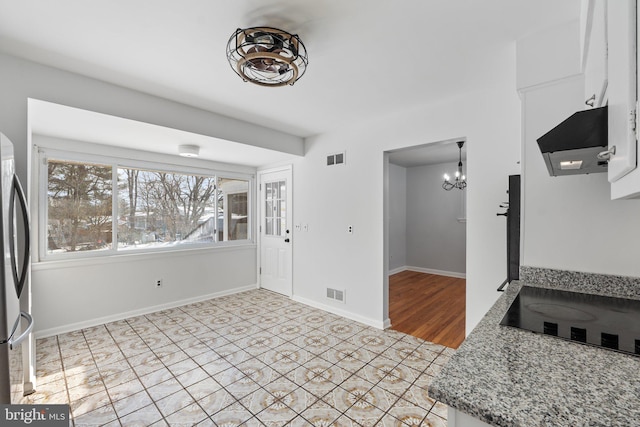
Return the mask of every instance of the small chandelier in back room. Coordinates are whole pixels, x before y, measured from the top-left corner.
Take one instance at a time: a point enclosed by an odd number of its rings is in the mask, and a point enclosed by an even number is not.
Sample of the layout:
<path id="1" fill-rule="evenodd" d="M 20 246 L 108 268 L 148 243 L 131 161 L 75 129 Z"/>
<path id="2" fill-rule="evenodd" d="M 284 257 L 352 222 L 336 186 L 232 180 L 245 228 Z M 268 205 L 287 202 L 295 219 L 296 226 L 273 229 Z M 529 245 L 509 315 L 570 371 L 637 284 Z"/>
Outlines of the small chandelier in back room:
<path id="1" fill-rule="evenodd" d="M 466 188 L 467 184 L 465 175 L 463 174 L 462 167 L 461 151 L 465 141 L 459 141 L 457 143 L 459 150 L 459 159 L 457 171 L 455 173 L 455 181 L 453 182 L 450 181 L 450 176 L 445 173 L 444 176 L 444 181 L 442 185 L 442 188 L 449 191 L 455 188 L 462 190 Z"/>
<path id="2" fill-rule="evenodd" d="M 233 70 L 244 80 L 263 86 L 278 87 L 276 86 L 292 85 L 305 73 L 308 60 L 306 49 L 299 37 L 282 30 L 270 27 L 253 27 L 245 29 L 237 29 L 230 38 L 227 45 L 227 58 Z"/>

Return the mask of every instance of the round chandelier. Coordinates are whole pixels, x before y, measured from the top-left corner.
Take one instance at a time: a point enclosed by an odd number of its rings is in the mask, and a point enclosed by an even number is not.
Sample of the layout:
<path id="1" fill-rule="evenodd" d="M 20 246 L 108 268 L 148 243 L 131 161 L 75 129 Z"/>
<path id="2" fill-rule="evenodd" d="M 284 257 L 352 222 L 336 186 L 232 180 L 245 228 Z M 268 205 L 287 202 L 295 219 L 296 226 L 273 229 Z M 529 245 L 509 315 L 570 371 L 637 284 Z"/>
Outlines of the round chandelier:
<path id="1" fill-rule="evenodd" d="M 459 141 L 457 143 L 459 150 L 459 159 L 457 171 L 455 173 L 455 181 L 451 182 L 448 174 L 444 173 L 444 181 L 442 187 L 444 190 L 449 191 L 455 188 L 462 190 L 466 188 L 467 184 L 465 175 L 463 173 L 462 168 L 463 166 L 461 156 L 461 151 L 465 141 Z"/>
<path id="2" fill-rule="evenodd" d="M 292 85 L 305 73 L 308 60 L 306 49 L 299 37 L 282 30 L 270 27 L 253 27 L 245 29 L 237 29 L 230 38 L 227 45 L 227 58 L 233 70 L 244 80 L 263 86 L 275 87 L 279 86 Z"/>

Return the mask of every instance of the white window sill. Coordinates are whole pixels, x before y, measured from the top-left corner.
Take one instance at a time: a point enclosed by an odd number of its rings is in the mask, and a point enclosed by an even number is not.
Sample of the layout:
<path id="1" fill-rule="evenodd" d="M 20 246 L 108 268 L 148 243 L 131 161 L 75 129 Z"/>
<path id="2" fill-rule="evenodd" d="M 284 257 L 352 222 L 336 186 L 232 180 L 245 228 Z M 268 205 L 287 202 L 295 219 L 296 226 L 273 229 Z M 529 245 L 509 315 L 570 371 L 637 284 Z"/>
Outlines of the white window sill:
<path id="1" fill-rule="evenodd" d="M 55 269 L 85 267 L 86 266 L 110 264 L 129 262 L 137 262 L 143 260 L 169 258 L 198 255 L 208 253 L 240 251 L 245 250 L 256 250 L 257 246 L 255 242 L 242 242 L 244 243 L 229 244 L 205 247 L 189 248 L 185 248 L 170 250 L 164 250 L 137 252 L 128 252 L 124 251 L 110 255 L 101 255 L 84 257 L 61 259 L 49 259 L 32 263 L 32 270 L 35 271 Z"/>

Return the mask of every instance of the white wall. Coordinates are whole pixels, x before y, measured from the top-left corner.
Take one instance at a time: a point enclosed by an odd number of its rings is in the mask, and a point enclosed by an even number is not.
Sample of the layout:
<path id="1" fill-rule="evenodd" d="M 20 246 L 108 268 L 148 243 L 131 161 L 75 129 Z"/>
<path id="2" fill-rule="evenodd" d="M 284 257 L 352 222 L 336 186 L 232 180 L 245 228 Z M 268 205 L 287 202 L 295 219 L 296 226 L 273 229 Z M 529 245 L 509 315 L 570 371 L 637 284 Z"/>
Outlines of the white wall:
<path id="1" fill-rule="evenodd" d="M 442 187 L 442 176 L 448 172 L 452 177 L 457 162 L 445 163 L 407 168 L 407 266 L 438 271 L 464 277 L 466 270 L 466 224 L 459 222 L 457 218 L 462 218 L 463 197 L 466 190 L 457 190 L 445 191 Z"/>
<path id="2" fill-rule="evenodd" d="M 575 112 L 585 108 L 584 77 L 580 74 L 578 24 L 573 23 L 532 35 L 518 42 L 518 81 L 521 92 L 523 119 L 523 158 L 522 265 L 617 275 L 640 276 L 640 264 L 637 257 L 640 252 L 640 200 L 610 200 L 610 189 L 606 173 L 556 177 L 549 176 L 536 140 Z"/>
<path id="3" fill-rule="evenodd" d="M 606 173 L 555 177 L 549 175 L 535 140 L 572 114 L 584 106 L 583 78 L 576 79 L 528 91 L 522 96 L 525 121 L 524 156 L 524 192 L 523 265 L 596 273 L 632 276 L 640 276 L 640 264 L 637 259 L 640 252 L 640 200 L 610 200 L 610 188 Z"/>
<path id="4" fill-rule="evenodd" d="M 0 54 L 0 126 L 0 130 L 11 139 L 16 147 L 16 156 L 18 175 L 25 183 L 27 176 L 27 148 L 28 144 L 27 99 L 33 98 L 111 115 L 247 144 L 299 155 L 304 154 L 302 138 L 185 105 L 72 73 L 42 65 L 4 54 Z"/>
<path id="5" fill-rule="evenodd" d="M 105 319 L 146 311 L 184 301 L 255 287 L 256 281 L 256 246 L 252 245 L 244 248 L 198 251 L 141 257 L 122 257 L 101 263 L 83 263 L 73 262 L 34 266 L 31 281 L 33 304 L 31 310 L 34 316 L 36 335 L 42 335 L 94 324 Z M 15 146 L 17 173 L 23 182 L 29 182 L 28 166 L 30 159 L 27 101 L 29 97 L 107 114 L 296 154 L 304 154 L 302 139 L 297 137 L 107 83 L 9 56 L 0 53 L 0 130 L 11 139 Z M 155 289 L 150 285 L 159 274 L 164 278 L 163 289 Z M 27 304 L 24 300 L 23 309 L 28 309 Z"/>
<path id="6" fill-rule="evenodd" d="M 390 217 L 389 230 L 389 270 L 391 271 L 403 268 L 407 265 L 407 168 L 390 163 L 389 168 L 389 213 Z"/>
<path id="7" fill-rule="evenodd" d="M 39 215 L 43 211 L 35 185 L 31 202 L 32 236 L 32 312 L 36 318 L 35 331 L 37 336 L 46 336 L 77 329 L 214 296 L 221 295 L 256 286 L 256 244 L 250 244 L 242 247 L 186 250 L 149 254 L 131 254 L 87 259 L 39 261 L 40 221 L 46 220 Z M 40 148 L 81 152 L 149 162 L 165 163 L 195 167 L 206 169 L 255 175 L 255 170 L 249 167 L 220 164 L 203 160 L 194 161 L 156 153 L 150 153 L 116 147 L 111 147 L 33 134 L 32 142 Z M 38 182 L 38 171 L 34 167 L 33 182 Z M 154 285 L 157 279 L 162 279 L 162 285 L 159 289 Z"/>
<path id="8" fill-rule="evenodd" d="M 43 263 L 34 265 L 32 269 L 33 312 L 36 336 L 47 336 L 66 331 L 82 328 L 207 298 L 255 288 L 256 278 L 256 247 L 252 245 L 245 247 L 175 252 L 150 255 L 124 256 L 109 259 Z M 155 287 L 155 278 L 162 278 L 163 282 L 160 288 Z"/>
<path id="9" fill-rule="evenodd" d="M 309 138 L 306 142 L 306 156 L 294 163 L 294 193 L 295 223 L 309 223 L 309 232 L 297 232 L 294 249 L 294 298 L 348 312 L 352 317 L 382 327 L 388 319 L 387 283 L 388 252 L 385 232 L 389 219 L 386 215 L 384 189 L 388 182 L 384 151 L 460 137 L 467 137 L 468 204 L 467 243 L 467 333 L 473 328 L 499 296 L 495 289 L 504 279 L 506 250 L 504 219 L 495 216 L 498 205 L 503 201 L 509 174 L 519 173 L 520 139 L 520 107 L 515 87 L 515 45 L 508 45 L 486 53 L 482 66 L 494 70 L 484 89 L 455 98 L 435 106 L 417 106 L 331 133 Z M 324 297 L 326 286 L 346 288 L 346 304 L 332 303 Z M 341 167 L 326 167 L 326 154 L 347 149 L 347 164 Z M 345 233 L 348 224 L 354 225 L 353 235 Z M 421 90 L 420 82 L 416 82 L 416 90 Z"/>

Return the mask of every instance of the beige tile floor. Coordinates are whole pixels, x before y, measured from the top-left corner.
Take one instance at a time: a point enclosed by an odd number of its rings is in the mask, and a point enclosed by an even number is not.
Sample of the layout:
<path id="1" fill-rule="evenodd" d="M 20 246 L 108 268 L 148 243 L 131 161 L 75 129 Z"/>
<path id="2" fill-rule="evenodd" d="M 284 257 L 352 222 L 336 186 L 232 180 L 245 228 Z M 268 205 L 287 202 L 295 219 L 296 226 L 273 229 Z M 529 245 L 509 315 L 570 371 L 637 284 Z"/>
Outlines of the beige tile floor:
<path id="1" fill-rule="evenodd" d="M 445 426 L 447 407 L 429 397 L 428 387 L 433 377 L 449 359 L 454 350 L 394 331 L 381 331 L 299 303 L 266 290 L 254 290 L 127 319 L 37 341 L 37 392 L 27 398 L 29 403 L 69 403 L 75 426 L 265 426 L 404 426 L 408 425 Z"/>

